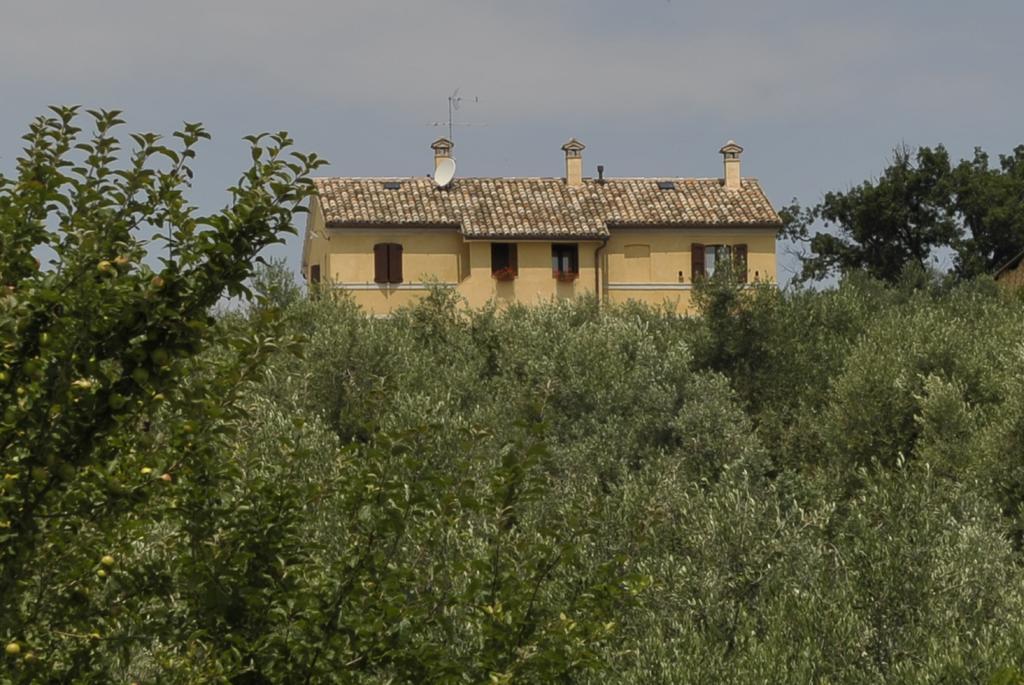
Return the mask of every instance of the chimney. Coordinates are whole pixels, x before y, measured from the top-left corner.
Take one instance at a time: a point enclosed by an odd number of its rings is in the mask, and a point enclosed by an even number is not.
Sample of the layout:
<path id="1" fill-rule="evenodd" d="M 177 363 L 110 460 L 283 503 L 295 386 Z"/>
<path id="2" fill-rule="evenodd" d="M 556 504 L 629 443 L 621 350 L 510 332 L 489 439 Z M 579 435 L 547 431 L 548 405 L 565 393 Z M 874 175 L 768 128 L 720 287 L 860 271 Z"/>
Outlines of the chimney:
<path id="1" fill-rule="evenodd" d="M 570 187 L 577 187 L 582 185 L 582 151 L 585 147 L 583 144 L 574 138 L 572 138 L 560 148 L 565 151 L 566 165 L 566 185 Z"/>
<path id="2" fill-rule="evenodd" d="M 724 159 L 724 185 L 726 189 L 733 190 L 738 190 L 741 186 L 740 163 L 740 155 L 744 149 L 732 140 L 730 140 L 719 150 Z"/>
<path id="3" fill-rule="evenodd" d="M 451 158 L 451 152 L 454 146 L 453 142 L 447 138 L 441 137 L 432 143 L 431 147 L 434 151 L 434 169 L 436 173 L 438 165 L 442 159 Z"/>

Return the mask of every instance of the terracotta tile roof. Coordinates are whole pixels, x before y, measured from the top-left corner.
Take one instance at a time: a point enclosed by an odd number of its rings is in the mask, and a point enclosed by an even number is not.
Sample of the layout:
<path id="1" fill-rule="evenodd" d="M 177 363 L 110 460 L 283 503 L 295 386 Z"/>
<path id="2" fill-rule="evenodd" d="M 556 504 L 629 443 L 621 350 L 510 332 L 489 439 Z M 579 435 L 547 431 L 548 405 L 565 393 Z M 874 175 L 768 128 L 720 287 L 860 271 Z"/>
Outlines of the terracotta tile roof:
<path id="1" fill-rule="evenodd" d="M 332 178 L 314 179 L 328 227 L 380 226 L 458 226 L 467 238 L 590 238 L 607 236 L 610 228 L 632 226 L 778 226 L 780 220 L 755 178 L 744 178 L 740 190 L 725 190 L 720 179 L 695 179 L 615 178 L 602 183 L 585 178 L 581 187 L 568 187 L 561 178 L 457 178 L 448 189 L 437 189 L 430 178 Z M 668 182 L 675 186 L 670 189 L 658 188 Z"/>

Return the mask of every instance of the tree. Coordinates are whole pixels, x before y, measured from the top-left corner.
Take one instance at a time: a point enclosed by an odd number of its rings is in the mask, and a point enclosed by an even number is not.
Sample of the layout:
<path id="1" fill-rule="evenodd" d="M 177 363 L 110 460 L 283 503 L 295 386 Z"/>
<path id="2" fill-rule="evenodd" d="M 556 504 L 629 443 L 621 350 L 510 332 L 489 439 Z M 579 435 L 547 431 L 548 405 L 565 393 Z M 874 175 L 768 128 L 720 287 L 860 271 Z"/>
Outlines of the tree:
<path id="1" fill-rule="evenodd" d="M 803 259 L 802 280 L 817 279 L 861 269 L 882 280 L 895 283 L 908 264 L 915 264 L 924 269 L 936 249 L 952 245 L 959 236 L 959 228 L 953 216 L 950 199 L 950 165 L 947 151 L 940 145 L 934 149 L 923 147 L 914 155 L 905 147 L 895 149 L 893 161 L 876 181 L 868 180 L 846 192 L 828 192 L 821 203 L 811 208 L 801 208 L 797 202 L 782 210 L 784 225 L 782 237 L 809 243 L 812 255 Z M 836 231 L 810 233 L 812 225 L 820 219 L 827 227 L 834 226 Z"/>
<path id="2" fill-rule="evenodd" d="M 312 310 L 331 317 L 353 311 L 329 298 L 302 300 L 279 262 L 255 268 L 260 250 L 290 232 L 320 159 L 292 152 L 287 134 L 250 137 L 253 163 L 231 190 L 231 203 L 218 213 L 201 217 L 185 198 L 195 146 L 207 136 L 200 125 L 186 124 L 175 147 L 141 133 L 126 164 L 118 164 L 117 112 L 92 112 L 96 134 L 82 141 L 75 108 L 62 108 L 34 123 L 15 178 L 0 178 L 0 632 L 0 682 L 40 682 L 561 682 L 598 667 L 614 630 L 614 614 L 642 585 L 615 559 L 601 559 L 584 578 L 574 572 L 591 530 L 585 517 L 544 510 L 551 483 L 542 421 L 534 420 L 500 441 L 486 439 L 488 428 L 443 422 L 388 430 L 371 421 L 355 441 L 327 428 L 323 402 L 311 402 L 310 387 L 335 369 L 306 370 L 299 363 L 300 335 L 316 327 L 295 319 Z M 438 299 L 421 313 L 437 332 L 456 321 L 454 304 Z M 396 399 L 368 392 L 365 405 L 378 417 L 395 413 Z M 255 306 L 210 315 L 224 294 L 258 300 Z M 168 240 L 167 257 L 146 256 L 154 240 Z M 421 377 L 428 389 L 442 384 L 430 374 Z M 350 364 L 353 350 L 331 345 Z M 382 348 L 393 363 L 395 339 Z M 52 254 L 46 269 L 35 258 Z"/>
<path id="3" fill-rule="evenodd" d="M 892 162 L 877 181 L 867 181 L 845 192 L 829 192 L 820 204 L 805 208 L 796 201 L 780 210 L 783 221 L 782 237 L 809 246 L 811 254 L 800 256 L 803 264 L 799 280 L 815 280 L 861 268 L 874 277 L 893 283 L 912 264 L 922 272 L 936 249 L 953 249 L 956 254 L 955 272 L 963 278 L 992 273 L 1024 252 L 1024 146 L 1017 146 L 1010 155 L 1000 155 L 998 167 L 992 168 L 988 154 L 976 147 L 973 158 L 951 167 L 947 151 L 940 145 L 934 148 L 923 147 L 913 155 L 905 148 L 897 148 Z M 811 232 L 818 221 L 837 230 Z"/>
<path id="4" fill-rule="evenodd" d="M 257 265 L 255 272 L 251 280 L 251 288 L 256 295 L 262 306 L 267 306 L 279 309 L 284 309 L 300 300 L 302 296 L 302 290 L 296 280 L 294 272 L 288 268 L 286 260 L 282 258 L 272 258 Z"/>
<path id="5" fill-rule="evenodd" d="M 961 161 L 952 172 L 953 201 L 966 234 L 956 243 L 957 257 L 956 269 L 960 275 L 969 276 L 993 272 L 1018 255 L 1024 248 L 1024 145 L 1015 147 L 1011 155 L 999 155 L 999 168 L 990 168 L 989 155 L 979 148 L 975 149 L 973 159 Z"/>
<path id="6" fill-rule="evenodd" d="M 90 111 L 96 133 L 87 140 L 80 135 L 78 107 L 61 107 L 33 122 L 14 178 L 0 177 L 0 606 L 0 636 L 19 647 L 23 680 L 39 679 L 38 668 L 61 680 L 86 672 L 104 673 L 95 661 L 103 637 L 96 627 L 116 602 L 104 585 L 88 581 L 110 577 L 121 556 L 101 547 L 152 514 L 154 501 L 182 474 L 209 472 L 211 453 L 195 436 L 205 420 L 231 411 L 234 393 L 265 347 L 263 336 L 249 333 L 232 342 L 237 355 L 209 369 L 210 382 L 182 383 L 190 361 L 227 335 L 209 315 L 222 295 L 245 295 L 256 255 L 294 229 L 293 216 L 312 189 L 307 174 L 323 163 L 316 156 L 292 152 L 288 134 L 249 136 L 253 163 L 231 190 L 231 203 L 216 214 L 201 216 L 186 198 L 197 144 L 209 136 L 200 124 L 185 124 L 170 146 L 152 133 L 132 134 L 133 149 L 122 162 L 115 128 L 123 122 L 118 111 Z M 148 233 L 168 242 L 169 252 L 155 269 L 146 263 Z M 162 416 L 162 458 L 156 459 L 154 421 Z M 34 646 L 45 646 L 46 666 L 35 657 Z M 38 257 L 50 258 L 44 269 Z"/>

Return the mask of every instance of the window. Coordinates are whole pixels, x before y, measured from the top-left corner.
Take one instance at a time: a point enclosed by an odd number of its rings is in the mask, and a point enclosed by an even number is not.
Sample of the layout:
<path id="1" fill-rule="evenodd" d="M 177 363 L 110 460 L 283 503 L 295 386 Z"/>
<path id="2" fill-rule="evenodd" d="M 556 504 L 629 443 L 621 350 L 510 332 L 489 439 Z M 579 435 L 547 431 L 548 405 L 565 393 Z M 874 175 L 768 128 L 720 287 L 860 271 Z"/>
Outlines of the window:
<path id="1" fill-rule="evenodd" d="M 491 243 L 491 258 L 492 276 L 499 281 L 512 281 L 518 274 L 517 245 L 513 243 Z"/>
<path id="2" fill-rule="evenodd" d="M 578 248 L 577 244 L 552 244 L 552 265 L 553 277 L 562 281 L 570 281 L 575 280 L 578 276 L 579 269 Z"/>
<path id="3" fill-rule="evenodd" d="M 319 284 L 321 279 L 320 270 L 320 265 L 312 265 L 310 268 L 310 283 L 315 284 Z"/>
<path id="4" fill-rule="evenodd" d="M 721 264 L 723 270 L 727 269 L 731 258 L 731 247 L 728 245 L 707 245 L 704 249 L 704 275 L 709 278 L 714 277 L 716 271 L 719 264 Z"/>
<path id="5" fill-rule="evenodd" d="M 739 282 L 744 283 L 748 281 L 747 244 L 738 244 L 733 246 L 733 267 Z"/>
<path id="6" fill-rule="evenodd" d="M 401 244 L 393 243 L 374 244 L 375 278 L 375 283 L 402 283 L 402 255 L 403 249 Z"/>
<path id="7" fill-rule="evenodd" d="M 746 244 L 728 245 L 704 245 L 695 243 L 691 245 L 692 271 L 694 280 L 713 277 L 716 273 L 726 272 L 731 268 L 737 281 L 743 283 L 747 282 L 747 248 Z"/>

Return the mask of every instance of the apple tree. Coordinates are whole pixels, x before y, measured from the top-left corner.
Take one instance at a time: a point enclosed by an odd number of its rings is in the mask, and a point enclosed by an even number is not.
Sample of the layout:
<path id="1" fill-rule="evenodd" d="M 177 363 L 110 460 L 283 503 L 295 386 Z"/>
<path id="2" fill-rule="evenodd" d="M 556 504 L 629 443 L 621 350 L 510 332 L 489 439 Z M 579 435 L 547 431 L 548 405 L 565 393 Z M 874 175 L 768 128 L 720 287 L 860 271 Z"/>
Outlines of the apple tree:
<path id="1" fill-rule="evenodd" d="M 197 144 L 210 137 L 201 125 L 186 123 L 168 142 L 151 133 L 130 135 L 130 149 L 125 149 L 115 129 L 123 123 L 118 111 L 90 111 L 94 133 L 83 135 L 78 107 L 60 107 L 33 122 L 13 175 L 0 177 L 0 636 L 13 680 L 79 679 L 85 672 L 108 678 L 96 654 L 127 646 L 107 644 L 103 618 L 128 608 L 129 586 L 115 586 L 125 552 L 117 550 L 144 521 L 158 520 L 160 510 L 189 504 L 174 488 L 183 477 L 215 483 L 210 445 L 218 442 L 198 435 L 209 420 L 230 413 L 234 394 L 273 343 L 265 329 L 233 330 L 212 318 L 211 309 L 225 296 L 243 296 L 259 252 L 294 230 L 293 221 L 312 185 L 307 175 L 323 163 L 315 156 L 294 152 L 288 134 L 249 136 L 253 162 L 230 191 L 230 203 L 218 212 L 203 216 L 187 199 Z M 193 360 L 214 346 L 229 350 L 202 378 L 187 382 Z"/>

